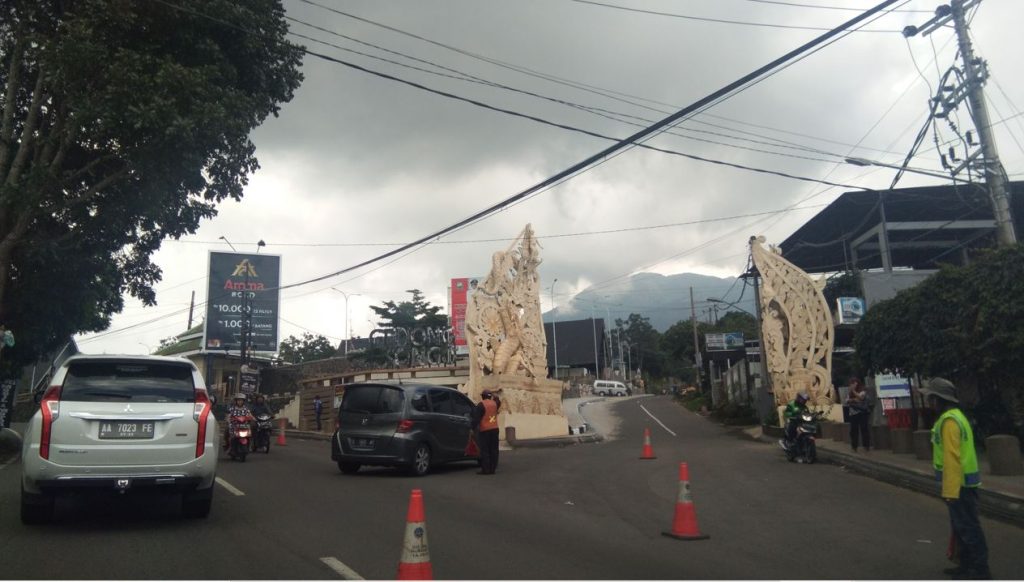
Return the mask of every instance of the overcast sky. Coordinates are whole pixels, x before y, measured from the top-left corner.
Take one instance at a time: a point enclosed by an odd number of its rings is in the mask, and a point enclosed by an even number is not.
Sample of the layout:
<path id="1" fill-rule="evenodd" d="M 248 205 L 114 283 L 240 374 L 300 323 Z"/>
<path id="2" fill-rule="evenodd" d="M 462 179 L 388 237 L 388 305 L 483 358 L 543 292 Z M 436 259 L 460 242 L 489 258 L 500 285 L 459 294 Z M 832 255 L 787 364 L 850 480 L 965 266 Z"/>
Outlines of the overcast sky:
<path id="1" fill-rule="evenodd" d="M 78 337 L 81 349 L 90 353 L 144 353 L 186 328 L 191 291 L 196 291 L 196 323 L 202 320 L 208 251 L 229 251 L 223 235 L 240 251 L 255 251 L 258 239 L 268 243 L 263 252 L 281 255 L 284 284 L 337 271 L 439 229 L 514 194 L 603 149 L 613 142 L 475 106 L 307 55 L 302 66 L 306 79 L 293 100 L 252 135 L 262 167 L 251 179 L 243 201 L 221 204 L 218 216 L 181 241 L 166 241 L 154 260 L 164 270 L 156 307 L 146 308 L 132 299 L 107 332 Z M 870 8 L 870 0 L 792 0 L 788 3 L 757 0 L 601 0 L 605 4 L 676 15 L 773 25 L 751 26 L 632 11 L 571 0 L 314 0 L 347 16 L 298 0 L 283 0 L 292 21 L 292 31 L 336 46 L 293 37 L 310 50 L 451 94 L 553 122 L 619 138 L 668 115 L 800 45 L 858 13 L 834 8 Z M 629 309 L 628 273 L 738 275 L 746 265 L 748 236 L 762 234 L 776 244 L 845 190 L 633 148 L 564 183 L 393 263 L 282 292 L 281 338 L 310 331 L 338 341 L 345 336 L 345 297 L 330 287 L 349 293 L 350 333 L 365 337 L 374 326 L 370 305 L 409 297 L 405 290 L 420 288 L 432 303 L 444 306 L 450 278 L 486 274 L 492 254 L 531 222 L 542 243 L 542 304 L 550 309 L 553 279 L 555 303 L 564 304 L 577 292 L 596 284 L 625 309 Z M 931 88 L 954 60 L 956 44 L 951 27 L 907 40 L 895 30 L 929 20 L 937 1 L 912 0 L 888 15 L 849 35 L 647 143 L 657 147 L 717 160 L 858 186 L 887 187 L 894 171 L 840 163 L 846 155 L 900 164 L 926 115 Z M 1019 74 L 1024 1 L 984 0 L 972 18 L 976 52 L 989 62 L 992 78 L 986 90 L 993 121 L 1012 117 L 1024 108 L 1024 78 Z M 998 146 L 1009 175 L 1024 172 L 1024 116 L 997 125 Z M 912 166 L 940 170 L 931 135 Z M 908 173 L 900 186 L 938 184 L 938 179 Z M 953 133 L 943 124 L 938 138 L 949 140 Z M 406 67 L 349 51 L 403 63 Z M 472 76 L 479 82 L 450 78 Z"/>

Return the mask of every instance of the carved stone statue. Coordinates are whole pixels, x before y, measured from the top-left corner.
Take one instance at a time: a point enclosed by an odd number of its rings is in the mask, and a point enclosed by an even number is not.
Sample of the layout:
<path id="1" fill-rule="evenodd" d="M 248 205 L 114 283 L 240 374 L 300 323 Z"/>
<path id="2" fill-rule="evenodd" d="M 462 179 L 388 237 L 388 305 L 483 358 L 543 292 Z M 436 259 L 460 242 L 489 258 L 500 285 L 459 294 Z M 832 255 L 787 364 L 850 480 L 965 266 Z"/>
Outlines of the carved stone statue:
<path id="1" fill-rule="evenodd" d="M 784 405 L 802 391 L 810 395 L 810 404 L 821 409 L 831 409 L 833 402 L 833 387 L 831 381 L 831 358 L 834 345 L 832 316 L 822 293 L 825 281 L 812 279 L 808 274 L 783 258 L 777 248 L 764 248 L 765 237 L 751 237 L 750 243 L 753 260 L 762 280 L 760 299 L 762 315 L 762 332 L 765 344 L 763 352 L 771 379 L 777 406 Z"/>
<path id="2" fill-rule="evenodd" d="M 531 225 L 527 225 L 517 238 L 506 250 L 493 253 L 490 273 L 469 300 L 466 313 L 466 333 L 470 356 L 470 378 L 463 390 L 476 402 L 485 388 L 498 392 L 503 402 L 499 425 L 516 427 L 517 439 L 568 434 L 568 424 L 561 407 L 561 383 L 547 379 L 546 341 L 540 310 L 540 288 L 537 268 L 540 264 L 540 246 L 534 237 Z"/>

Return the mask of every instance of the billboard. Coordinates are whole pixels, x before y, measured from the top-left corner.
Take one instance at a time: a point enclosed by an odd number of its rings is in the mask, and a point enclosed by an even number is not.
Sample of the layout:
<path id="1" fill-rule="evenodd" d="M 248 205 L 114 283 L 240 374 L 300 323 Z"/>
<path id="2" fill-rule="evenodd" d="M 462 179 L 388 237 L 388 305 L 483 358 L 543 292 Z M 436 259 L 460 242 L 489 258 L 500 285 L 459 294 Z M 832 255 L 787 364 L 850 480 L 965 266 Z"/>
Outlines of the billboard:
<path id="1" fill-rule="evenodd" d="M 468 345 L 465 331 L 466 313 L 469 299 L 472 294 L 483 281 L 484 277 L 451 278 L 450 293 L 450 323 L 453 331 L 454 339 L 453 343 L 457 354 L 462 355 L 468 354 Z"/>
<path id="2" fill-rule="evenodd" d="M 859 323 L 864 316 L 866 310 L 864 299 L 857 297 L 837 297 L 838 311 L 838 324 L 854 324 Z"/>
<path id="3" fill-rule="evenodd" d="M 242 334 L 246 321 L 245 315 L 247 308 L 251 314 L 251 348 L 252 352 L 273 353 L 277 352 L 279 339 L 280 273 L 280 255 L 217 252 L 210 251 L 206 317 L 202 348 L 210 350 L 241 351 Z"/>
<path id="4" fill-rule="evenodd" d="M 722 351 L 743 349 L 745 346 L 744 337 L 742 332 L 729 332 L 725 333 L 705 334 L 706 346 L 706 351 Z"/>

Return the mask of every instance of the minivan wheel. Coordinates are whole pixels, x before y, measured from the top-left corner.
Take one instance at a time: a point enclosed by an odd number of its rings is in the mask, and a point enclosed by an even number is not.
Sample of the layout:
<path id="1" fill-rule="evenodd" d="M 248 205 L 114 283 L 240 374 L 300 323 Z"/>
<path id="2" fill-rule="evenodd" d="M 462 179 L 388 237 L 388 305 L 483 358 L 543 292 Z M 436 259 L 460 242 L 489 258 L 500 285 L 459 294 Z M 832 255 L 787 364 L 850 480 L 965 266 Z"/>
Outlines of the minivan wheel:
<path id="1" fill-rule="evenodd" d="M 426 443 L 420 443 L 415 450 L 412 463 L 410 469 L 413 475 L 418 476 L 424 476 L 429 472 L 431 461 L 431 451 L 429 447 Z"/>
<path id="2" fill-rule="evenodd" d="M 34 494 L 26 493 L 23 488 L 21 491 L 21 509 L 20 513 L 22 524 L 29 525 L 43 524 L 52 521 L 54 513 L 54 499 L 53 495 L 45 494 Z"/>
<path id="3" fill-rule="evenodd" d="M 354 474 L 358 472 L 361 466 L 359 463 L 338 461 L 337 465 L 343 474 Z"/>

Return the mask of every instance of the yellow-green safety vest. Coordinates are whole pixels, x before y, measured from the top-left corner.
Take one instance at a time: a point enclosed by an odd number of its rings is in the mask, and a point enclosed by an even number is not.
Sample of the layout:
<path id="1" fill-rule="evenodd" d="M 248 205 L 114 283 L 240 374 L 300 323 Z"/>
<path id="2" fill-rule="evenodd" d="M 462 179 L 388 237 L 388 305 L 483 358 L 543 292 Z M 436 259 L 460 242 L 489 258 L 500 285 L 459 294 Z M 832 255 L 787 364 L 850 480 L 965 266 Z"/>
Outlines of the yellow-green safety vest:
<path id="1" fill-rule="evenodd" d="M 933 465 L 936 472 L 936 478 L 941 481 L 942 477 L 944 453 L 942 443 L 941 428 L 946 419 L 952 419 L 958 424 L 961 434 L 960 455 L 961 466 L 963 473 L 962 486 L 969 487 L 978 487 L 981 483 L 980 475 L 972 430 L 967 419 L 958 408 L 953 408 L 942 414 L 934 425 L 931 431 L 933 446 Z"/>

